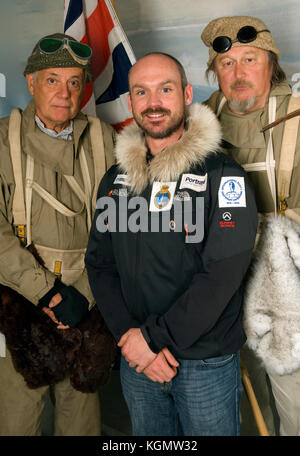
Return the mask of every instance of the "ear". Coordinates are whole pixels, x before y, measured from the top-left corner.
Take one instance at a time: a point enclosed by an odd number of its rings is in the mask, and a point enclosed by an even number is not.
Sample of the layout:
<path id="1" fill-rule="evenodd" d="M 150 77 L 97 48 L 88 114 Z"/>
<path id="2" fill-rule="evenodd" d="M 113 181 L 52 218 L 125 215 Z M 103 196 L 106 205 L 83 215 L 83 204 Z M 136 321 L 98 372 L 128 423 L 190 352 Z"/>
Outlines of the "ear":
<path id="1" fill-rule="evenodd" d="M 26 78 L 29 92 L 33 97 L 34 93 L 34 74 L 32 73 L 28 74 L 26 74 Z"/>
<path id="2" fill-rule="evenodd" d="M 184 98 L 186 107 L 187 106 L 191 104 L 193 99 L 193 88 L 191 84 L 188 84 L 185 88 L 184 93 Z"/>
<path id="3" fill-rule="evenodd" d="M 127 96 L 128 107 L 130 112 L 132 112 L 132 105 L 131 101 L 130 92 Z"/>

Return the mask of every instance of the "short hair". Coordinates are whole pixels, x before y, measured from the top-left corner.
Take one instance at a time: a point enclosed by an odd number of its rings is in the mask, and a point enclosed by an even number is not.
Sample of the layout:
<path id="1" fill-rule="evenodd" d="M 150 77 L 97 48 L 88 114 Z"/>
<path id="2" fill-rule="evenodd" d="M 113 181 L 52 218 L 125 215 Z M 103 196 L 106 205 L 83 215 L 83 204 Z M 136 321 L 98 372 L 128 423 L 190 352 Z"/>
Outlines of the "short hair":
<path id="1" fill-rule="evenodd" d="M 187 77 L 183 66 L 178 59 L 166 53 L 157 51 L 156 51 L 145 54 L 141 59 L 148 56 L 153 55 L 159 55 L 164 56 L 172 60 L 175 64 L 179 72 L 181 80 L 182 89 L 184 90 L 188 83 Z M 130 75 L 131 71 L 134 66 L 134 64 L 130 69 L 128 75 L 128 82 L 129 84 Z"/>
<path id="2" fill-rule="evenodd" d="M 286 80 L 286 75 L 282 68 L 281 67 L 278 60 L 278 57 L 274 52 L 270 51 L 266 51 L 268 55 L 268 60 L 270 65 L 272 69 L 271 80 L 271 84 L 273 85 L 277 85 Z M 214 59 L 209 66 L 206 71 L 205 74 L 207 80 L 209 83 L 209 77 L 210 73 L 215 71 L 215 59 Z"/>

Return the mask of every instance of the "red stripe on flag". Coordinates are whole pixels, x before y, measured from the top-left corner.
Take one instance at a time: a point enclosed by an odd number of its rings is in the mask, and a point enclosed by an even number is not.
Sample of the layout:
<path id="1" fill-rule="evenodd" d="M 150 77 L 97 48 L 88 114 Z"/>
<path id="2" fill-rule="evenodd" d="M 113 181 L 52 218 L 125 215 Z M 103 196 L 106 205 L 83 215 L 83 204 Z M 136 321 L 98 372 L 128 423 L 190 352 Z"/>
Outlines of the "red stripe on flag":
<path id="1" fill-rule="evenodd" d="M 86 20 L 86 32 L 89 44 L 92 48 L 93 52 L 91 63 L 93 75 L 93 79 L 95 80 L 105 67 L 111 54 L 108 41 L 108 36 L 110 32 L 114 27 L 114 23 L 104 0 L 98 0 L 98 5 L 91 15 Z"/>
<path id="2" fill-rule="evenodd" d="M 87 104 L 91 97 L 93 92 L 93 85 L 92 81 L 86 83 L 84 92 L 80 107 L 80 109 L 84 109 L 82 108 Z"/>
<path id="3" fill-rule="evenodd" d="M 112 125 L 117 132 L 121 131 L 122 129 L 123 128 L 128 125 L 133 121 L 133 118 L 128 118 L 130 119 L 127 119 L 119 123 L 115 124 Z"/>

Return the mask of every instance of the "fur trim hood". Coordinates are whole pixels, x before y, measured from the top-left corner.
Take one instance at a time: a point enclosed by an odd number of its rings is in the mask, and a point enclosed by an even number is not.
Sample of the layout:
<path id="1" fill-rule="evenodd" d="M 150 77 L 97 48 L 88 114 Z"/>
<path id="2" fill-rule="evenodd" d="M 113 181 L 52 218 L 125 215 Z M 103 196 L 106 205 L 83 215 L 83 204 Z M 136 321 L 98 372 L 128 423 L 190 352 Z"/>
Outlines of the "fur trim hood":
<path id="1" fill-rule="evenodd" d="M 263 362 L 268 371 L 283 375 L 291 373 L 300 368 L 300 308 L 299 304 L 300 288 L 300 226 L 286 217 L 280 216 L 268 218 L 256 250 L 256 257 L 253 263 L 250 275 L 245 292 L 244 327 L 246 333 L 248 346 L 253 349 Z"/>
<path id="2" fill-rule="evenodd" d="M 134 122 L 123 130 L 117 138 L 116 151 L 117 163 L 122 172 L 126 173 L 131 187 L 131 191 L 135 194 L 139 194 L 145 189 L 148 184 L 156 180 L 165 182 L 170 181 L 177 181 L 180 175 L 184 172 L 189 170 L 193 165 L 202 163 L 208 155 L 217 151 L 221 142 L 221 128 L 218 120 L 210 108 L 202 104 L 194 103 L 187 111 L 188 128 L 179 140 L 163 150 L 153 158 L 149 167 L 146 163 L 146 158 L 147 148 L 143 133 L 136 123 Z"/>

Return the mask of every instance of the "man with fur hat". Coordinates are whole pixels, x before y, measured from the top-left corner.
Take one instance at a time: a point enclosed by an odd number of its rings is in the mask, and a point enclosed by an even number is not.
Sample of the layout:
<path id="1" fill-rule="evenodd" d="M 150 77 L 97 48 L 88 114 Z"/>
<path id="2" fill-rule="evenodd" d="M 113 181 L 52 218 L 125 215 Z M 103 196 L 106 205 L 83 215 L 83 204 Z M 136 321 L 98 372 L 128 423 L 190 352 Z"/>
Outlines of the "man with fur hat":
<path id="1" fill-rule="evenodd" d="M 69 366 L 55 363 L 56 350 L 60 350 L 60 344 L 48 346 L 38 332 L 43 319 L 54 327 L 55 336 L 65 342 L 71 333 L 73 339 L 69 341 L 75 351 L 74 339 L 77 329 L 72 329 L 82 321 L 94 303 L 84 264 L 84 257 L 94 204 L 94 191 L 103 173 L 113 162 L 114 133 L 112 128 L 95 118 L 89 119 L 79 111 L 86 81 L 91 81 L 90 48 L 69 36 L 59 33 L 41 38 L 34 48 L 24 72 L 28 85 L 28 89 L 33 98 L 24 111 L 14 110 L 11 116 L 0 120 L 0 167 L 1 171 L 0 216 L 0 276 L 1 290 L 0 317 L 6 314 L 5 321 L 0 320 L 0 328 L 6 334 L 7 348 L 5 344 L 5 337 L 1 333 L 0 376 L 0 435 L 41 435 L 41 418 L 49 383 L 35 388 L 40 380 L 33 377 L 30 389 L 20 373 L 40 363 L 40 359 L 32 349 L 37 348 L 40 354 L 50 359 L 46 374 L 54 377 L 57 369 L 62 370 Z M 72 387 L 66 371 L 59 382 L 48 380 L 51 385 L 51 395 L 54 399 L 54 435 L 100 435 L 100 414 L 98 393 L 85 394 Z M 14 346 L 14 341 L 29 331 L 32 339 L 25 348 Z M 33 304 L 37 307 L 15 318 L 16 303 L 24 299 L 24 309 Z M 34 329 L 28 321 L 28 312 L 34 315 L 41 314 Z M 18 333 L 12 334 L 8 326 L 14 318 Z M 22 349 L 26 356 L 26 361 L 20 359 L 17 347 Z M 51 342 L 50 334 L 46 332 L 45 337 Z"/>
<path id="2" fill-rule="evenodd" d="M 212 72 L 218 80 L 219 90 L 213 93 L 207 103 L 217 115 L 222 125 L 224 145 L 226 152 L 246 169 L 254 187 L 258 209 L 262 216 L 280 213 L 294 220 L 283 219 L 290 223 L 300 224 L 300 138 L 298 131 L 299 118 L 292 115 L 290 120 L 285 119 L 287 114 L 300 108 L 299 98 L 293 96 L 285 75 L 278 62 L 280 55 L 268 26 L 258 18 L 241 16 L 214 18 L 205 28 L 201 36 L 204 43 L 209 49 L 207 76 Z M 292 368 L 283 369 L 277 362 L 276 368 L 267 368 L 281 421 L 280 430 L 281 435 L 300 435 L 300 400 L 299 388 L 300 370 Z M 271 334 L 273 342 L 283 349 L 284 345 L 277 338 L 274 328 L 278 320 L 284 318 L 293 318 L 288 305 L 281 304 L 285 317 L 276 315 L 271 299 L 272 291 L 265 282 L 264 288 L 269 297 L 264 297 L 264 310 L 252 307 L 249 299 L 246 308 L 245 325 L 249 346 L 253 348 L 266 365 L 266 360 L 271 357 L 267 340 Z M 267 319 L 272 314 L 272 331 L 256 327 L 251 312 L 257 316 L 262 312 Z M 258 374 L 260 361 L 255 360 L 253 376 L 254 383 Z M 258 345 L 252 341 L 254 332 L 260 340 Z M 265 401 L 263 390 L 258 390 L 258 397 Z M 276 219 L 270 217 L 270 222 L 275 227 Z M 260 244 L 257 249 L 257 257 L 262 249 Z M 289 284 L 285 283 L 281 286 L 287 290 Z M 288 353 L 281 352 L 281 357 L 288 356 Z M 270 300 L 271 310 L 267 305 Z M 286 334 L 287 338 L 295 336 Z M 286 247 L 286 255 L 290 254 Z"/>
<path id="3" fill-rule="evenodd" d="M 116 148 L 117 164 L 106 173 L 99 187 L 96 211 L 87 249 L 86 264 L 92 290 L 102 314 L 122 350 L 121 377 L 123 392 L 130 411 L 134 435 L 239 435 L 240 370 L 238 353 L 245 340 L 242 324 L 242 283 L 249 264 L 257 227 L 257 215 L 254 196 L 245 173 L 239 165 L 219 150 L 221 136 L 219 122 L 208 107 L 198 104 L 187 107 L 193 100 L 192 86 L 187 82 L 184 70 L 179 62 L 171 56 L 160 53 L 152 53 L 140 59 L 132 68 L 129 77 L 130 94 L 128 102 L 136 122 L 124 129 L 118 138 Z"/>

